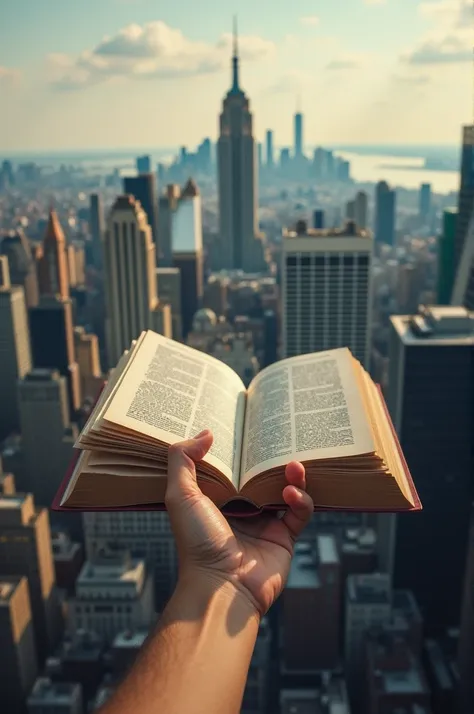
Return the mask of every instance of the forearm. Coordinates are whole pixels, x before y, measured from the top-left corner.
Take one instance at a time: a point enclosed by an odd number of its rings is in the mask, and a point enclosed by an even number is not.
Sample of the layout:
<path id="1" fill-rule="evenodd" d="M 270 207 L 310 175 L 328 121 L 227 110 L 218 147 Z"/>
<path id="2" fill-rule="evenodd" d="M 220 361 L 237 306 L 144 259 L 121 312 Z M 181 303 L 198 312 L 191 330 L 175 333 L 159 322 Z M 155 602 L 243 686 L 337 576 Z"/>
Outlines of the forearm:
<path id="1" fill-rule="evenodd" d="M 132 670 L 103 710 L 101 714 L 151 714 L 164 712 L 172 714 L 239 714 L 249 665 L 258 632 L 259 618 L 251 603 L 230 585 L 223 586 L 205 577 L 198 579 L 182 579 L 165 611 L 157 629 L 149 639 Z"/>

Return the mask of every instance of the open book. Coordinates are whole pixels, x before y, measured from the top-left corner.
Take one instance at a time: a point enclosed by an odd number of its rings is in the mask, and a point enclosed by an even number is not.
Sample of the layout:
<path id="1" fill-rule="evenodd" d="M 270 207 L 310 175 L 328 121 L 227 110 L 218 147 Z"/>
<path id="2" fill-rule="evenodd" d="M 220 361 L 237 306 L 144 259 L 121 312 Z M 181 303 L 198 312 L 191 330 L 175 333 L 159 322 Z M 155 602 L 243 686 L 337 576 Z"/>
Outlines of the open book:
<path id="1" fill-rule="evenodd" d="M 144 332 L 121 359 L 101 395 L 75 446 L 82 450 L 72 474 L 55 506 L 85 510 L 89 508 L 160 507 L 165 499 L 168 445 L 191 437 L 206 428 L 212 430 L 215 439 L 207 456 L 196 466 L 200 488 L 218 506 L 238 513 L 263 508 L 284 508 L 285 467 L 290 460 L 301 460 L 306 466 L 307 489 L 319 509 L 395 510 L 418 510 L 421 505 L 407 469 L 380 392 L 360 364 L 346 348 L 282 360 L 261 371 L 247 390 L 238 375 L 221 361 L 150 331 Z"/>

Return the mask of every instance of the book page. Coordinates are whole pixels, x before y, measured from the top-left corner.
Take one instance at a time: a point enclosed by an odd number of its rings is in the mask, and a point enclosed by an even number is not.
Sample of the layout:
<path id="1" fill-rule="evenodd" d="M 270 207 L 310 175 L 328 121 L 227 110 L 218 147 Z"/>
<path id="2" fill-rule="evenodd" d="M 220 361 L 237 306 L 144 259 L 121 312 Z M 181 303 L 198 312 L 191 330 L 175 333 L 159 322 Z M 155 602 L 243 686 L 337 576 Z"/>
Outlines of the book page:
<path id="1" fill-rule="evenodd" d="M 353 367 L 353 359 L 348 349 L 344 348 L 283 360 L 262 371 L 253 381 L 248 391 L 242 462 L 240 489 L 253 477 L 266 470 L 287 464 L 291 460 L 305 461 L 349 456 L 373 452 L 375 447 L 364 409 Z"/>
<path id="2" fill-rule="evenodd" d="M 216 359 L 182 344 L 148 330 L 123 381 L 122 381 L 103 416 L 105 420 L 128 428 L 169 444 L 175 443 L 191 437 L 206 428 L 213 430 L 214 440 L 210 453 L 203 459 L 219 470 L 238 487 L 240 468 L 240 460 L 246 400 L 246 390 L 244 384 L 234 371 Z"/>

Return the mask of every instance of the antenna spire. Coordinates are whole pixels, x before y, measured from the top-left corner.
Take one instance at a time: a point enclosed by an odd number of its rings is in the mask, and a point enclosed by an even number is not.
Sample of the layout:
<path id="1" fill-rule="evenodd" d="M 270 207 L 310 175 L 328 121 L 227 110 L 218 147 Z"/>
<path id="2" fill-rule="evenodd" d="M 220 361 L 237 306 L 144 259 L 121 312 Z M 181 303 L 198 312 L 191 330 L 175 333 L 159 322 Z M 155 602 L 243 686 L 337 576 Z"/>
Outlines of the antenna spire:
<path id="1" fill-rule="evenodd" d="M 237 15 L 234 15 L 233 22 L 233 47 L 232 68 L 233 72 L 232 91 L 240 91 L 239 82 L 239 63 L 238 40 L 238 32 Z"/>

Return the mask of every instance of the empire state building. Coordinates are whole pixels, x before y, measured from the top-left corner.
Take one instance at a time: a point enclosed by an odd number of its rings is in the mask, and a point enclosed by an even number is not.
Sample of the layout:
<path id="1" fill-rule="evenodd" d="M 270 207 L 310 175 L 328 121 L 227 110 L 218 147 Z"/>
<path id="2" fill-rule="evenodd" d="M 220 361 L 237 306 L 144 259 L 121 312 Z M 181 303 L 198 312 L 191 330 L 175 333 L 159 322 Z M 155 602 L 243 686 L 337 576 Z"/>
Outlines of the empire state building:
<path id="1" fill-rule="evenodd" d="M 232 62 L 232 85 L 223 102 L 223 108 L 220 118 L 220 133 L 218 143 L 219 228 L 219 266 L 224 269 L 240 269 L 248 273 L 265 271 L 267 267 L 264 258 L 262 236 L 258 233 L 257 220 L 258 199 L 257 194 L 257 167 L 255 145 L 249 100 L 239 85 L 239 62 L 237 33 L 234 27 L 234 48 Z"/>

